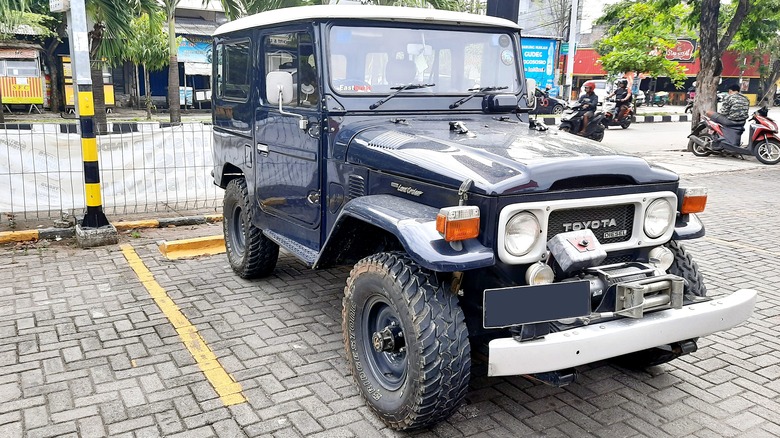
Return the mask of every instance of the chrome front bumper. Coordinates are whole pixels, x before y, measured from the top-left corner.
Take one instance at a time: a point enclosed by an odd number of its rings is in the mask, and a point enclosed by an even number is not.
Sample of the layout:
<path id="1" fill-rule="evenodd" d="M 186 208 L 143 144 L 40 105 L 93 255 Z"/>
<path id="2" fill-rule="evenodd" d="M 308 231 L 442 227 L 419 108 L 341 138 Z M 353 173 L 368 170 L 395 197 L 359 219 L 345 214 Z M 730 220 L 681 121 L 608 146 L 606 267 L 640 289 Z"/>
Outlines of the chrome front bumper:
<path id="1" fill-rule="evenodd" d="M 601 323 L 595 322 L 587 326 L 561 332 L 550 333 L 541 339 L 521 343 L 511 338 L 494 339 L 489 344 L 489 376 L 518 375 L 553 371 L 572 367 L 676 342 L 707 335 L 731 328 L 745 321 L 751 316 L 756 300 L 756 290 L 742 289 L 730 295 L 676 309 L 663 310 L 647 314 L 641 319 L 624 318 Z"/>

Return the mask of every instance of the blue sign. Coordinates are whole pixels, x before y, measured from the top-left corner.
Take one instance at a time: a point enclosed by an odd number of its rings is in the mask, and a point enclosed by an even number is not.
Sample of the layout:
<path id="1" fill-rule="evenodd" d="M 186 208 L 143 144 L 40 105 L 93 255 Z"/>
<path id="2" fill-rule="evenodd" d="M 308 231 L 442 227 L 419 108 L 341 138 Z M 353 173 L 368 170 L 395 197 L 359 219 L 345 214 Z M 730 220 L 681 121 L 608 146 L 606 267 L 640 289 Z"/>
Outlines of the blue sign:
<path id="1" fill-rule="evenodd" d="M 211 63 L 212 59 L 212 45 L 210 39 L 191 36 L 187 36 L 185 37 L 180 37 L 181 40 L 178 49 L 177 62 Z"/>
<path id="2" fill-rule="evenodd" d="M 556 96 L 558 87 L 554 84 L 555 75 L 554 66 L 557 49 L 557 41 L 553 39 L 537 38 L 522 38 L 522 56 L 526 78 L 531 78 L 536 80 L 537 86 L 543 90 L 548 86 L 552 87 L 550 95 Z"/>

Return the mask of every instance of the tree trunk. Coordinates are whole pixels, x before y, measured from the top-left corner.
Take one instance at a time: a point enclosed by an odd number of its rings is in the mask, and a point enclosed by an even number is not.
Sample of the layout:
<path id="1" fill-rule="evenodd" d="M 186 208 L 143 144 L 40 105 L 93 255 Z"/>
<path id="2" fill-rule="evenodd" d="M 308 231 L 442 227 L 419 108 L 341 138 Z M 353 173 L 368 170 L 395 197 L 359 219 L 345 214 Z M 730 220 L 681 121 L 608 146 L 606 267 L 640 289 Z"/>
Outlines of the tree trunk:
<path id="1" fill-rule="evenodd" d="M 145 93 L 145 106 L 147 114 L 146 120 L 152 120 L 152 104 L 150 86 L 150 76 L 145 64 L 143 64 L 143 70 Z"/>
<path id="2" fill-rule="evenodd" d="M 168 23 L 169 54 L 168 97 L 170 120 L 171 123 L 180 123 L 181 121 L 179 92 L 179 76 L 177 54 L 178 48 L 176 43 L 175 26 L 175 17 L 171 14 Z"/>
<path id="3" fill-rule="evenodd" d="M 44 54 L 45 62 L 49 67 L 50 83 L 51 95 L 50 108 L 52 112 L 57 112 L 61 111 L 62 105 L 62 91 L 59 85 L 59 73 L 53 53 L 47 50 Z"/>
<path id="4" fill-rule="evenodd" d="M 103 82 L 102 62 L 96 61 L 91 61 L 91 75 L 94 105 L 94 127 L 96 135 L 104 134 L 107 133 L 107 123 L 105 97 Z M 73 87 L 78 87 L 75 83 Z"/>
<path id="5" fill-rule="evenodd" d="M 701 5 L 700 28 L 700 40 L 699 44 L 700 56 L 700 70 L 697 77 L 696 99 L 692 113 L 692 126 L 696 125 L 700 120 L 702 114 L 709 110 L 716 110 L 717 100 L 717 88 L 719 81 L 719 76 L 722 70 L 718 40 L 718 22 L 720 5 L 719 0 L 702 0 Z"/>
<path id="6" fill-rule="evenodd" d="M 0 87 L 0 124 L 5 123 L 4 114 L 4 107 L 2 103 L 2 90 Z"/>

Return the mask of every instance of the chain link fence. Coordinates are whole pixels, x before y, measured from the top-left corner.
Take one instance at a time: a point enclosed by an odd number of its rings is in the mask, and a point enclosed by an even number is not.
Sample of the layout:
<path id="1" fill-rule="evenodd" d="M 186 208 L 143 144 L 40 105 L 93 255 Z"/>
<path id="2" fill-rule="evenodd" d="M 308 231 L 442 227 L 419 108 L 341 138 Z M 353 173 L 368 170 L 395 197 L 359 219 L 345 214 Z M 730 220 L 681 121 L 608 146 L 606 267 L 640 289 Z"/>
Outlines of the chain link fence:
<path id="1" fill-rule="evenodd" d="M 157 123 L 109 123 L 110 134 L 97 136 L 103 205 L 106 215 L 150 212 L 191 210 L 215 207 L 221 203 L 223 190 L 213 184 L 212 126 L 204 123 L 189 123 L 173 126 Z M 0 223 L 21 219 L 30 220 L 60 219 L 64 216 L 81 216 L 85 208 L 83 167 L 81 143 L 76 124 L 10 124 L 0 125 Z"/>

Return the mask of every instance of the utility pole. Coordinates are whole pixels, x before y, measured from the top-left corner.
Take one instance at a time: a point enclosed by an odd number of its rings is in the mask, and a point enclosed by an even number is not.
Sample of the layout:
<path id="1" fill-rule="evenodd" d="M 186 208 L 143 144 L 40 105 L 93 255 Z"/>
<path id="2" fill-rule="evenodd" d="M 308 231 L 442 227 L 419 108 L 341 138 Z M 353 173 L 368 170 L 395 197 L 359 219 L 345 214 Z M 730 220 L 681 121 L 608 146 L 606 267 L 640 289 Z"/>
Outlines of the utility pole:
<path id="1" fill-rule="evenodd" d="M 577 17 L 579 4 L 578 0 L 572 0 L 572 5 L 570 15 L 569 35 L 567 61 L 566 74 L 565 89 L 564 96 L 567 101 L 571 99 L 573 80 L 574 61 L 576 49 L 576 38 L 578 31 L 577 27 L 578 23 Z"/>
<path id="2" fill-rule="evenodd" d="M 94 103 L 90 70 L 89 45 L 85 4 L 85 0 L 50 0 L 50 8 L 52 12 L 66 12 L 66 22 L 68 31 L 71 65 L 75 97 L 74 101 L 79 121 L 85 184 L 86 211 L 82 222 L 76 226 L 76 236 L 80 247 L 91 247 L 118 243 L 118 236 L 115 227 L 110 224 L 103 211 L 98 162 L 98 151 L 94 125 Z"/>

